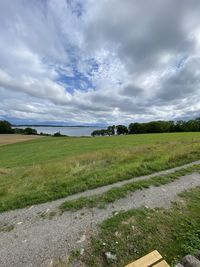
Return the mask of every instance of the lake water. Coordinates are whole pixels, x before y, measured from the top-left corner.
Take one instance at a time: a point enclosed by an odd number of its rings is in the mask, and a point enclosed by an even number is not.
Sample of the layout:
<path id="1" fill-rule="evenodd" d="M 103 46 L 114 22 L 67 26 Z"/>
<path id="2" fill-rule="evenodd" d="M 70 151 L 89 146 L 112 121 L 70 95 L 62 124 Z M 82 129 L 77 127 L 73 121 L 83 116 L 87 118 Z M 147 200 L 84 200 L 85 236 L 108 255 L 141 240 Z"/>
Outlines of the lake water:
<path id="1" fill-rule="evenodd" d="M 30 127 L 37 130 L 38 133 L 44 132 L 43 133 L 53 134 L 57 132 L 59 132 L 64 135 L 73 136 L 90 136 L 93 131 L 98 129 L 102 129 L 104 127 L 92 127 L 94 126 L 88 127 L 60 127 L 36 126 L 38 127 L 30 126 L 21 126 L 15 128 L 21 128 L 23 129 L 27 127 Z"/>

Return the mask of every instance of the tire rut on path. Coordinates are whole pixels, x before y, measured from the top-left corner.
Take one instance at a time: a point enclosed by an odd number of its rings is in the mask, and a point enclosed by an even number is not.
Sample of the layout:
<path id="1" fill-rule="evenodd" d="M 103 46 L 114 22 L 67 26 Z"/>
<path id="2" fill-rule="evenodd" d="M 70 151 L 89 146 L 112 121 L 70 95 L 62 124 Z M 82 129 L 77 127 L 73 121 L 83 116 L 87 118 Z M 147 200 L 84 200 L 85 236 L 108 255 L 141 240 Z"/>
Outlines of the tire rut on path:
<path id="1" fill-rule="evenodd" d="M 129 194 L 126 198 L 120 199 L 101 210 L 96 208 L 90 209 L 85 209 L 75 212 L 66 212 L 59 216 L 54 216 L 51 220 L 43 219 L 39 216 L 35 216 L 31 217 L 31 212 L 34 208 L 12 211 L 0 214 L 0 222 L 14 223 L 14 229 L 9 232 L 0 232 L 0 267 L 29 267 L 52 266 L 52 259 L 57 258 L 64 258 L 74 249 L 80 248 L 87 244 L 90 237 L 96 230 L 99 223 L 110 217 L 116 212 L 125 211 L 134 208 L 138 208 L 142 206 L 148 206 L 149 208 L 162 207 L 166 208 L 170 206 L 171 201 L 177 201 L 177 194 L 186 189 L 190 189 L 200 185 L 200 174 L 196 173 L 184 176 L 173 182 L 159 187 L 152 187 Z M 29 215 L 25 214 L 28 209 Z M 38 205 L 40 207 L 46 204 Z"/>

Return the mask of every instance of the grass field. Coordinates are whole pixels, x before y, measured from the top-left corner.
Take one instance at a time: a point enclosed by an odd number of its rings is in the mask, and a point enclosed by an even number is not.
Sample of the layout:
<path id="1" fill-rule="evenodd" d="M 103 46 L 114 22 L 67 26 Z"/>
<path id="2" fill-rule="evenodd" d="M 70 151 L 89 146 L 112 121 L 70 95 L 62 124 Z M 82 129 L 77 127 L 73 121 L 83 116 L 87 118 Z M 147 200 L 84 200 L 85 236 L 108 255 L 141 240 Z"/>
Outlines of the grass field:
<path id="1" fill-rule="evenodd" d="M 84 266 L 91 266 L 95 267 L 102 266 L 106 266 L 121 267 L 135 260 L 156 249 L 157 249 L 172 267 L 183 257 L 188 254 L 196 255 L 200 247 L 200 191 L 200 187 L 197 188 L 183 193 L 181 195 L 182 199 L 178 202 L 174 203 L 173 207 L 167 210 L 165 209 L 149 209 L 143 208 L 135 210 L 131 210 L 127 212 L 121 213 L 105 221 L 101 226 L 100 232 L 94 237 L 93 237 L 90 245 L 85 252 L 83 256 L 79 256 L 76 252 L 71 258 L 77 258 L 85 264 Z M 108 261 L 105 256 L 105 252 L 109 252 L 116 256 L 116 260 L 112 261 Z"/>
<path id="2" fill-rule="evenodd" d="M 200 159 L 200 133 L 173 133 L 169 134 L 134 135 L 124 136 L 88 138 L 63 138 L 47 137 L 26 142 L 9 145 L 0 146 L 0 211 L 18 208 L 59 198 L 78 192 L 108 184 L 121 180 L 127 179 L 180 165 Z"/>

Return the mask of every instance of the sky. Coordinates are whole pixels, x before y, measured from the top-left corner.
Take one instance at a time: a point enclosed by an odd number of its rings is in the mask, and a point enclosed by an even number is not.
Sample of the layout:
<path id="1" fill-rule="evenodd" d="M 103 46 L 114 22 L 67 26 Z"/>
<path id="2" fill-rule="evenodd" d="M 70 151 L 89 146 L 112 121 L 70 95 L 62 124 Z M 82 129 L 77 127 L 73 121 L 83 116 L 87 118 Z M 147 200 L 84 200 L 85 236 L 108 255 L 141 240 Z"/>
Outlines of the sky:
<path id="1" fill-rule="evenodd" d="M 92 125 L 125 124 L 156 120 L 172 120 L 196 118 L 200 116 L 200 0 L 192 0 L 90 0 L 0 0 L 0 119 L 5 119 L 18 124 L 44 123 L 74 125 Z"/>

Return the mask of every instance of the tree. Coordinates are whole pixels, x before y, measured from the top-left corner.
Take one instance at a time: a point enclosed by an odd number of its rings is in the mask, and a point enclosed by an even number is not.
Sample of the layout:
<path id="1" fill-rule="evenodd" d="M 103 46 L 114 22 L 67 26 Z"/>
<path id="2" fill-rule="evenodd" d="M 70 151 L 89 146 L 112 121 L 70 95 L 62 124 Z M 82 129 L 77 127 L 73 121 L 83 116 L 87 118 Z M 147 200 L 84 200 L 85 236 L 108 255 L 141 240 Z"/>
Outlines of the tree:
<path id="1" fill-rule="evenodd" d="M 175 127 L 175 132 L 184 132 L 185 128 L 185 126 L 184 128 L 185 124 L 184 126 L 185 122 L 181 120 L 180 120 L 176 122 Z"/>
<path id="2" fill-rule="evenodd" d="M 117 130 L 117 134 L 120 134 L 118 135 L 123 134 L 128 134 L 128 128 L 126 126 L 122 125 L 118 125 L 117 127 L 116 125 Z"/>
<path id="3" fill-rule="evenodd" d="M 91 134 L 91 136 L 100 136 L 101 134 L 100 130 L 94 130 Z"/>
<path id="4" fill-rule="evenodd" d="M 115 125 L 111 126 L 108 126 L 107 130 L 108 130 L 109 135 L 114 135 L 115 133 Z"/>
<path id="5" fill-rule="evenodd" d="M 24 134 L 24 129 L 20 128 L 15 128 L 13 129 L 15 134 Z"/>
<path id="6" fill-rule="evenodd" d="M 59 132 L 61 131 L 54 133 L 54 135 L 52 136 L 57 137 L 66 137 L 68 135 L 63 135 Z"/>
<path id="7" fill-rule="evenodd" d="M 128 129 L 129 130 L 129 134 L 135 134 L 139 133 L 139 129 L 141 124 L 136 122 L 137 123 L 133 123 L 129 124 Z"/>
<path id="8" fill-rule="evenodd" d="M 147 132 L 150 133 L 160 133 L 169 132 L 170 126 L 169 122 L 167 121 L 151 121 L 153 122 L 146 123 L 147 128 Z"/>
<path id="9" fill-rule="evenodd" d="M 11 125 L 8 121 L 4 120 L 2 121 L 0 121 L 0 134 L 6 134 L 13 133 L 13 130 Z"/>
<path id="10" fill-rule="evenodd" d="M 176 122 L 172 121 L 167 122 L 169 123 L 169 132 L 175 132 L 175 123 Z"/>

